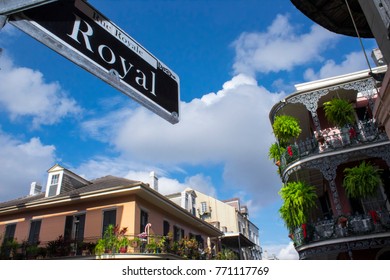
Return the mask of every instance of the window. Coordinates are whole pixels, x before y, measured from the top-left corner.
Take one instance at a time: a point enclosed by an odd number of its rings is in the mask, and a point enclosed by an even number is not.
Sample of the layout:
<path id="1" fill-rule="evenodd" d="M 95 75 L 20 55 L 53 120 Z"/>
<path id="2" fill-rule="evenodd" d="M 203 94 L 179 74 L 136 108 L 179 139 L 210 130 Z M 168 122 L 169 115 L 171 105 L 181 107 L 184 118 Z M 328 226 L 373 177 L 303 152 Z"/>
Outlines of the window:
<path id="1" fill-rule="evenodd" d="M 184 229 L 180 228 L 181 227 L 174 226 L 173 229 L 173 237 L 174 241 L 180 241 L 183 237 L 184 239 L 185 233 Z"/>
<path id="2" fill-rule="evenodd" d="M 49 187 L 48 196 L 53 196 L 57 195 L 57 192 L 59 180 L 59 174 L 55 174 L 51 176 L 50 186 Z"/>
<path id="3" fill-rule="evenodd" d="M 28 243 L 34 245 L 34 244 L 38 244 L 39 240 L 39 236 L 41 225 L 41 220 L 32 220 L 30 226 L 30 230 L 28 239 Z"/>
<path id="4" fill-rule="evenodd" d="M 1 254 L 7 257 L 9 257 L 11 253 L 12 248 L 11 247 L 9 244 L 6 244 L 10 241 L 13 241 L 14 239 L 16 224 L 8 224 L 7 226 L 6 224 L 5 234 L 4 232 L 3 246 Z"/>
<path id="5" fill-rule="evenodd" d="M 208 212 L 207 209 L 207 202 L 201 202 L 201 213 L 207 213 Z"/>
<path id="6" fill-rule="evenodd" d="M 144 232 L 147 224 L 148 224 L 148 213 L 146 211 L 142 210 L 141 209 L 140 220 L 140 232 Z"/>
<path id="7" fill-rule="evenodd" d="M 9 224 L 7 225 L 6 226 L 4 237 L 3 242 L 4 245 L 7 241 L 12 241 L 14 238 L 16 226 L 16 224 Z"/>
<path id="8" fill-rule="evenodd" d="M 170 225 L 168 221 L 164 221 L 163 224 L 163 236 L 168 236 L 168 234 L 170 230 Z"/>
<path id="9" fill-rule="evenodd" d="M 103 212 L 103 219 L 102 236 L 103 236 L 105 231 L 109 225 L 113 225 L 116 226 L 116 209 L 112 210 L 107 210 Z"/>
<path id="10" fill-rule="evenodd" d="M 196 234 L 195 239 L 198 243 L 199 248 L 202 249 L 204 248 L 204 240 L 202 236 L 201 235 L 197 235 Z"/>
<path id="11" fill-rule="evenodd" d="M 51 185 L 57 185 L 58 184 L 59 174 L 54 174 L 56 175 L 52 175 L 51 182 L 50 186 Z"/>
<path id="12" fill-rule="evenodd" d="M 187 211 L 189 208 L 189 198 L 187 192 L 185 195 L 185 207 L 184 207 Z"/>
<path id="13" fill-rule="evenodd" d="M 84 237 L 85 218 L 85 214 L 80 214 L 82 215 L 68 216 L 66 217 L 64 235 L 64 240 L 67 241 L 72 241 L 70 240 L 79 241 L 83 241 Z"/>
<path id="14" fill-rule="evenodd" d="M 174 226 L 173 229 L 173 240 L 177 242 L 178 241 L 181 239 L 180 236 L 180 229 L 178 227 Z"/>

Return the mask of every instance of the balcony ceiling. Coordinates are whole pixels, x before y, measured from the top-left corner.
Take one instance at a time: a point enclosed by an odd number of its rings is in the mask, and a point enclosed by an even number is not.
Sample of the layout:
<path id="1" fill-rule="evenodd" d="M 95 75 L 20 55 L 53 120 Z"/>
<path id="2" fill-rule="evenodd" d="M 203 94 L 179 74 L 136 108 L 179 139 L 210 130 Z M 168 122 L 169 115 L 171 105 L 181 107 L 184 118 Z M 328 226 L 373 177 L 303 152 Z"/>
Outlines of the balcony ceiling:
<path id="1" fill-rule="evenodd" d="M 353 37 L 357 37 L 357 35 L 346 4 L 344 0 L 289 0 L 294 4 L 296 8 L 313 21 L 332 32 Z M 360 37 L 367 38 L 374 38 L 365 16 L 357 0 L 348 0 L 348 3 L 352 12 Z"/>

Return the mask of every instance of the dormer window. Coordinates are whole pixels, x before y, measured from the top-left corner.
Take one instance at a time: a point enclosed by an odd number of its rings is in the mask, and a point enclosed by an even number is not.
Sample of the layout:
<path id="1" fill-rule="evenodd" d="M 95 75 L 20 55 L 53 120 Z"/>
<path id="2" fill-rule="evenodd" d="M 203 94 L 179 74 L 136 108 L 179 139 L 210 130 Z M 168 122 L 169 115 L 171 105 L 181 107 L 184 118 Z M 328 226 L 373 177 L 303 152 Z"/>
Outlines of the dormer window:
<path id="1" fill-rule="evenodd" d="M 46 197 L 50 197 L 54 196 L 71 191 L 84 186 L 91 183 L 90 182 L 76 174 L 56 164 L 48 170 L 49 175 L 48 176 L 46 187 Z"/>
<path id="2" fill-rule="evenodd" d="M 48 191 L 47 196 L 53 196 L 57 195 L 60 174 L 52 174 L 51 176 L 50 183 Z"/>
<path id="3" fill-rule="evenodd" d="M 54 174 L 51 179 L 51 185 L 58 185 L 59 175 L 60 174 Z"/>

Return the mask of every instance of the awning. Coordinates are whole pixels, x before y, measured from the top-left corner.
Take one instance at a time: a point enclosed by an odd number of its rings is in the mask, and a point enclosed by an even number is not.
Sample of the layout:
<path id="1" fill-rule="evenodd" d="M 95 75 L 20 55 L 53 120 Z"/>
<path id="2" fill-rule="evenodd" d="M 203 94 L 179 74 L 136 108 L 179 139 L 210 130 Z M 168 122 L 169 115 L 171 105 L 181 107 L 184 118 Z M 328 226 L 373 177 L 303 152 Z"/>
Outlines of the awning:
<path id="1" fill-rule="evenodd" d="M 256 246 L 256 244 L 249 240 L 247 237 L 240 233 L 228 233 L 221 237 L 221 241 L 222 245 L 224 245 L 230 248 L 235 248 L 239 249 L 245 247 L 251 247 Z"/>
<path id="2" fill-rule="evenodd" d="M 357 35 L 350 15 L 345 0 L 334 0 L 330 1 L 326 0 L 289 0 L 294 4 L 296 8 L 313 21 L 328 30 L 336 33 L 354 37 L 358 37 Z M 369 25 L 358 1 L 359 0 L 348 0 L 348 4 L 350 8 L 359 33 L 360 37 L 365 38 L 374 38 Z"/>

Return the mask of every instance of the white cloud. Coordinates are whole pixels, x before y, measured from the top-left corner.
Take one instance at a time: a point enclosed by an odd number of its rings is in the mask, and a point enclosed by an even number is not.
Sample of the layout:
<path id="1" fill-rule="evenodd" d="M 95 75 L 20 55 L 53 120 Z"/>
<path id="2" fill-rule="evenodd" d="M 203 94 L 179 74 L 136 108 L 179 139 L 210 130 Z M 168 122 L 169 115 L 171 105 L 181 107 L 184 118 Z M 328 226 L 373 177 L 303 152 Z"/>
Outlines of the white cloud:
<path id="1" fill-rule="evenodd" d="M 306 64 L 314 60 L 319 61 L 323 60 L 320 53 L 333 45 L 339 36 L 326 30 L 318 25 L 313 25 L 308 33 L 298 34 L 297 28 L 290 23 L 288 16 L 282 15 L 278 15 L 266 32 L 262 33 L 244 33 L 235 41 L 233 45 L 236 51 L 236 56 L 234 66 L 235 73 L 244 73 L 253 76 L 258 72 L 264 73 L 277 72 L 284 70 L 290 71 L 296 66 Z"/>
<path id="2" fill-rule="evenodd" d="M 292 242 L 291 242 L 287 244 L 277 244 L 263 245 L 263 259 L 265 259 L 275 257 L 280 260 L 298 260 L 299 256 Z"/>
<path id="3" fill-rule="evenodd" d="M 299 257 L 297 251 L 296 251 L 294 246 L 292 242 L 290 242 L 287 247 L 282 248 L 277 255 L 279 259 L 284 260 L 294 260 L 299 259 Z"/>
<path id="4" fill-rule="evenodd" d="M 259 203 L 268 203 L 277 197 L 277 190 L 281 182 L 275 168 L 268 159 L 268 148 L 273 141 L 273 137 L 268 117 L 269 109 L 283 97 L 268 91 L 262 87 L 257 85 L 256 81 L 246 75 L 239 75 L 226 82 L 223 89 L 216 93 L 211 93 L 188 103 L 182 102 L 181 120 L 178 124 L 172 125 L 142 108 L 134 110 L 124 109 L 97 119 L 92 119 L 85 123 L 84 128 L 89 135 L 111 135 L 104 140 L 115 147 L 123 161 L 132 162 L 150 162 L 164 170 L 168 171 L 172 168 L 176 168 L 181 164 L 206 166 L 219 163 L 225 167 L 223 174 L 225 189 L 233 189 L 240 188 L 248 193 L 253 194 Z M 189 186 L 190 181 L 180 183 Z M 189 173 L 189 177 L 197 175 Z M 203 185 L 199 183 L 198 188 Z"/>
<path id="5" fill-rule="evenodd" d="M 141 162 L 130 161 L 127 159 L 118 158 L 96 157 L 96 158 L 89 160 L 78 167 L 76 173 L 88 179 L 95 179 L 102 176 L 111 175 L 121 177 L 146 183 L 152 183 L 150 172 L 154 171 L 158 179 L 159 192 L 166 195 L 180 192 L 187 188 L 193 188 L 199 191 L 212 196 L 216 196 L 216 190 L 211 181 L 211 178 L 202 174 L 197 174 L 185 177 L 184 182 L 181 182 L 176 179 L 170 178 L 168 172 L 158 167 L 140 163 Z"/>
<path id="6" fill-rule="evenodd" d="M 322 67 L 316 72 L 311 68 L 307 69 L 304 74 L 304 79 L 310 81 L 317 80 L 345 74 L 361 70 L 367 69 L 368 67 L 367 63 L 364 56 L 363 52 L 353 52 L 346 55 L 344 60 L 339 64 L 338 64 L 332 59 L 326 61 Z"/>
<path id="7" fill-rule="evenodd" d="M 65 93 L 61 88 L 59 84 L 54 82 L 48 83 L 45 81 L 42 73 L 38 71 L 23 67 L 16 67 L 13 63 L 7 56 L 3 54 L 0 63 L 0 106 L 9 113 L 12 120 L 22 117 L 32 117 L 32 128 L 36 128 L 42 125 L 50 125 L 59 122 L 61 119 L 70 115 L 76 115 L 80 113 L 81 109 L 74 99 L 67 97 Z"/>
<path id="8" fill-rule="evenodd" d="M 51 145 L 44 145 L 39 138 L 34 137 L 25 142 L 16 139 L 6 134 L 0 130 L 0 157 L 1 161 L 0 176 L 0 196 L 2 201 L 15 198 L 15 196 L 23 196 L 29 194 L 30 184 L 35 181 L 43 185 L 46 185 L 45 176 L 45 172 L 53 163 L 55 159 L 55 147 Z"/>

